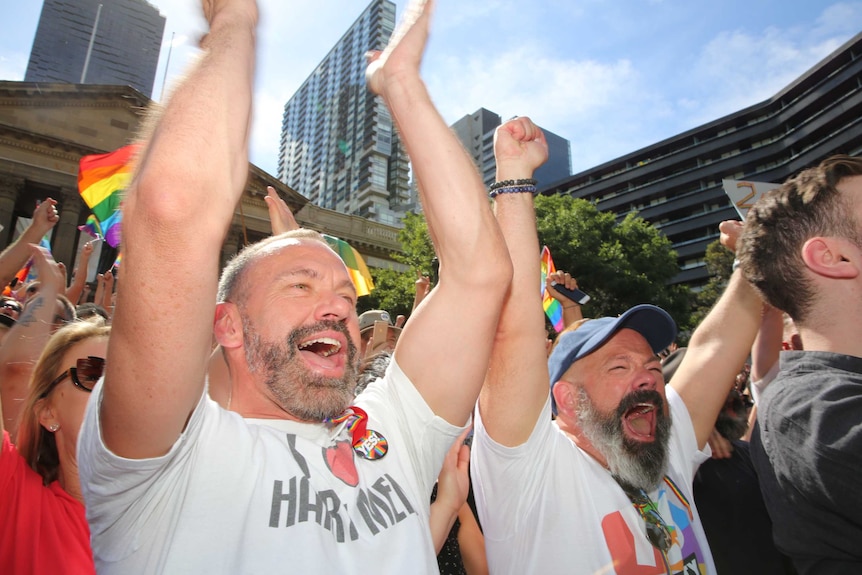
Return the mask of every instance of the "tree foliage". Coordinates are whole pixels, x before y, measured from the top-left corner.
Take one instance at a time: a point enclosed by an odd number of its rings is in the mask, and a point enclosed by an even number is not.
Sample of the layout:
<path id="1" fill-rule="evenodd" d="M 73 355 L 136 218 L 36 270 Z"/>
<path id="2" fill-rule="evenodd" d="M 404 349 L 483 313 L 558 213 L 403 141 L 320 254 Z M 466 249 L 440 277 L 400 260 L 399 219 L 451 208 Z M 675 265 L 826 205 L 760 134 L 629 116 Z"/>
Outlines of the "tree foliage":
<path id="1" fill-rule="evenodd" d="M 667 284 L 679 271 L 676 255 L 669 240 L 648 222 L 633 213 L 629 214 L 618 223 L 613 213 L 599 211 L 593 203 L 565 195 L 540 196 L 536 200 L 537 222 L 540 242 L 549 247 L 557 269 L 569 272 L 577 279 L 580 287 L 593 297 L 582 309 L 585 317 L 614 316 L 639 303 L 651 303 L 668 310 L 682 330 L 688 326 L 690 297 L 686 286 L 671 286 Z"/>
<path id="2" fill-rule="evenodd" d="M 583 310 L 585 317 L 614 316 L 639 303 L 652 303 L 668 310 L 682 330 L 689 325 L 690 295 L 686 286 L 669 286 L 668 282 L 679 272 L 676 256 L 669 240 L 650 224 L 635 214 L 630 214 L 618 223 L 613 213 L 600 212 L 591 202 L 562 195 L 541 196 L 536 199 L 537 225 L 541 244 L 548 245 L 557 268 L 572 273 L 580 286 L 593 297 Z M 376 308 L 385 309 L 394 314 L 409 314 L 414 297 L 417 272 L 429 273 L 434 252 L 423 215 L 410 214 L 404 219 L 405 227 L 398 235 L 404 251 L 396 256 L 397 261 L 410 267 L 410 271 L 401 273 L 383 269 L 372 270 L 376 290 L 360 299 L 360 311 Z M 541 286 L 536 278 L 537 291 Z"/>
<path id="3" fill-rule="evenodd" d="M 358 312 L 362 312 L 371 309 L 383 309 L 389 311 L 394 317 L 400 314 L 409 316 L 415 296 L 415 282 L 419 273 L 430 275 L 432 268 L 432 263 L 435 253 L 424 216 L 413 213 L 407 213 L 403 221 L 405 225 L 397 236 L 404 252 L 392 255 L 394 259 L 410 268 L 408 272 L 401 272 L 391 269 L 383 269 L 371 268 L 371 272 L 375 287 L 370 294 L 361 298 L 358 303 Z"/>
<path id="4" fill-rule="evenodd" d="M 691 323 L 692 327 L 696 327 L 705 317 L 724 290 L 732 273 L 732 266 L 735 255 L 722 245 L 718 239 L 707 246 L 705 254 L 705 259 L 707 270 L 710 275 L 710 279 L 701 291 L 695 295 L 695 309 L 692 314 Z"/>

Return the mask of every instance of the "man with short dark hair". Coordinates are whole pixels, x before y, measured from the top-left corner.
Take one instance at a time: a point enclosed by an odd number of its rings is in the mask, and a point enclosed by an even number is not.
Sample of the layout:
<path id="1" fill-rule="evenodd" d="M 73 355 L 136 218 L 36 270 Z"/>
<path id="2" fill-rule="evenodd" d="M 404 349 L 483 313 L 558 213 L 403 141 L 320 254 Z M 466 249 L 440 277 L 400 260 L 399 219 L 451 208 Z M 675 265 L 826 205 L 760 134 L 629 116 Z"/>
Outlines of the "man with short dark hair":
<path id="1" fill-rule="evenodd" d="M 671 344 L 677 331 L 669 314 L 652 305 L 635 306 L 617 318 L 586 319 L 560 335 L 549 359 L 545 354 L 544 315 L 536 282 L 541 273 L 532 196 L 516 185 L 495 197 L 495 210 L 515 267 L 515 277 L 500 319 L 488 376 L 480 397 L 471 465 L 475 491 L 492 573 L 590 574 L 599 573 L 714 573 L 714 565 L 691 495 L 691 481 L 718 413 L 753 341 L 759 322 L 760 300 L 737 271 L 723 296 L 692 337 L 689 350 L 670 387 L 665 387 L 658 353 Z M 494 138 L 500 187 L 527 180 L 548 155 L 542 133 L 525 117 L 501 125 Z M 552 404 L 556 408 L 557 420 L 551 421 Z"/>
<path id="2" fill-rule="evenodd" d="M 791 557 L 800 574 L 858 573 L 862 568 L 862 498 L 858 482 L 862 461 L 862 257 L 862 158 L 836 155 L 786 181 L 782 186 L 765 194 L 747 214 L 738 257 L 745 275 L 762 293 L 767 303 L 788 313 L 795 324 L 805 350 L 781 351 L 777 378 L 761 393 L 758 404 L 758 424 L 752 436 L 751 450 L 765 500 L 773 522 L 773 535 L 779 549 Z"/>

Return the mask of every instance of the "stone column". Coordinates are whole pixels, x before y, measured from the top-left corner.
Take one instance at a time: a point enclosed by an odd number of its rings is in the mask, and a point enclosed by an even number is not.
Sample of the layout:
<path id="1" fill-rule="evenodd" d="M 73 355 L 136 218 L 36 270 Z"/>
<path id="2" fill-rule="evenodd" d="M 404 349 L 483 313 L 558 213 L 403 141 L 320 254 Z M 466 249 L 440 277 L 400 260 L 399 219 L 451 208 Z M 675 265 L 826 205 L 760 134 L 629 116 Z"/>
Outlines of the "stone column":
<path id="1" fill-rule="evenodd" d="M 19 196 L 24 188 L 24 179 L 19 177 L 8 174 L 0 174 L 0 224 L 4 228 L 0 232 L 0 245 L 3 249 L 10 243 L 13 236 L 13 226 L 15 206 Z"/>
<path id="2" fill-rule="evenodd" d="M 84 205 L 77 190 L 65 187 L 60 188 L 58 200 L 61 205 L 58 222 L 55 226 L 52 245 L 52 252 L 55 260 L 65 264 L 70 274 L 77 254 L 77 245 L 76 240 L 78 232 L 77 228 L 80 218 L 82 209 Z"/>

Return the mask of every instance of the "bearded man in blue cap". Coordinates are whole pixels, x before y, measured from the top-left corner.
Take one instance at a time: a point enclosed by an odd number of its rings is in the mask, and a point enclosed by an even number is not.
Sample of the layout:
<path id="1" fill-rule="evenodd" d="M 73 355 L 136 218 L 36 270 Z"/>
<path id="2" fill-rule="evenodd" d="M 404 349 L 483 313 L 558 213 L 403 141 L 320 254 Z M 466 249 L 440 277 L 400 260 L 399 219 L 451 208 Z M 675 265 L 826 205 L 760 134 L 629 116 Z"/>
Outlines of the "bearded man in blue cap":
<path id="1" fill-rule="evenodd" d="M 739 367 L 743 365 L 759 325 L 761 300 L 738 272 L 734 273 L 722 298 L 692 336 L 686 357 L 674 376 L 673 386 L 665 386 L 658 354 L 676 339 L 676 324 L 664 310 L 651 305 L 637 305 L 618 316 L 581 321 L 562 333 L 549 359 L 544 349 L 544 318 L 536 278 L 540 277 L 539 251 L 532 196 L 515 189 L 495 194 L 495 209 L 516 273 L 498 325 L 489 371 L 479 402 L 471 465 L 474 490 L 484 533 L 490 571 L 496 574 L 631 574 L 693 574 L 716 573 L 712 558 L 693 500 L 691 486 L 696 467 L 708 456 L 707 440 Z M 507 190 L 507 183 L 527 181 L 548 154 L 542 133 L 527 118 L 517 118 L 499 127 L 495 137 L 499 189 Z M 733 247 L 732 237 L 723 233 L 724 244 Z M 738 231 L 729 224 L 723 224 L 723 231 Z"/>

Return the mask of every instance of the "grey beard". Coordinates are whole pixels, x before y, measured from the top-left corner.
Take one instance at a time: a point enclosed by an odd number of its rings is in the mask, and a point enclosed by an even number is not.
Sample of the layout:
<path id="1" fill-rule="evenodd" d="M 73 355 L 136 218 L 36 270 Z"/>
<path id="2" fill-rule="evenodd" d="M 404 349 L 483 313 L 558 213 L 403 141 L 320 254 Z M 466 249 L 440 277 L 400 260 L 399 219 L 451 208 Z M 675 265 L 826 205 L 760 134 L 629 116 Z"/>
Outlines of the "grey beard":
<path id="1" fill-rule="evenodd" d="M 658 392 L 647 390 L 633 392 L 625 396 L 618 406 L 616 411 L 606 414 L 599 411 L 583 386 L 578 385 L 578 423 L 585 436 L 606 459 L 610 472 L 624 488 L 642 489 L 648 492 L 654 489 L 661 481 L 666 471 L 671 418 L 664 414 L 664 402 Z M 628 409 L 641 402 L 651 402 L 657 404 L 655 438 L 653 442 L 646 444 L 631 440 L 624 434 L 622 419 Z"/>

